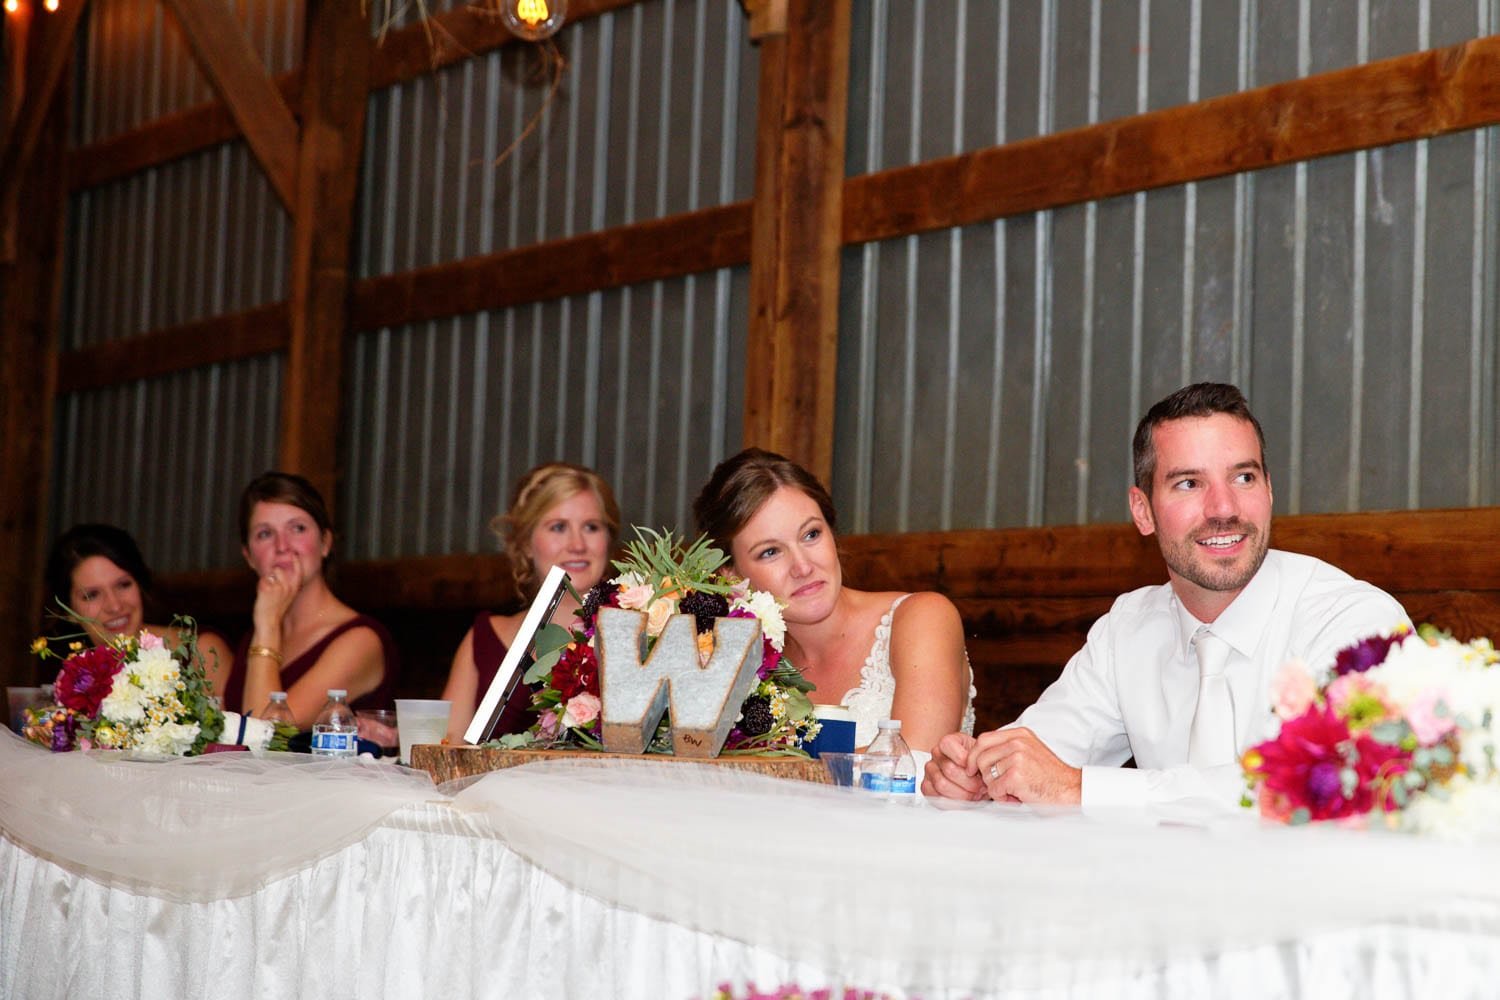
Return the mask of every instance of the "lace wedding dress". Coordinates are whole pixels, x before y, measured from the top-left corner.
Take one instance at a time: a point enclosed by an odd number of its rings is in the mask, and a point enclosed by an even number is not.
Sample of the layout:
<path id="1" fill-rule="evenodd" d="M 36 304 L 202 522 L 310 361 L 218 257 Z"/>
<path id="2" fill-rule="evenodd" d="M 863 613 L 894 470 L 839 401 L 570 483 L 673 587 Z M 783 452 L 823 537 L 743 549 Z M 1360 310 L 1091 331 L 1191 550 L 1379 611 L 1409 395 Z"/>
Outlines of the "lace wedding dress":
<path id="1" fill-rule="evenodd" d="M 890 668 L 890 640 L 893 616 L 897 608 L 911 594 L 904 594 L 895 599 L 876 627 L 872 648 L 862 667 L 860 684 L 844 694 L 840 703 L 851 711 L 856 721 L 855 746 L 867 746 L 875 737 L 879 720 L 890 717 L 895 687 L 895 681 Z M 975 721 L 973 703 L 976 694 L 971 667 L 968 672 L 970 681 L 962 725 L 962 732 L 972 734 Z M 968 666 L 967 653 L 964 662 Z"/>

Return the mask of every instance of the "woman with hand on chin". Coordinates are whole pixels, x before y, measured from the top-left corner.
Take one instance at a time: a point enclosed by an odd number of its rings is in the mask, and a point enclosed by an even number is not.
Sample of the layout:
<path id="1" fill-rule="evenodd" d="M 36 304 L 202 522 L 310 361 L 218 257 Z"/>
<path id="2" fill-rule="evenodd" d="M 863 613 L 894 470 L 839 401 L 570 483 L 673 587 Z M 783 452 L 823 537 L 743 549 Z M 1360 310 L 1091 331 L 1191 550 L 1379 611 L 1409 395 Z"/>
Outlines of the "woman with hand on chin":
<path id="1" fill-rule="evenodd" d="M 785 605 L 786 656 L 816 686 L 814 702 L 843 704 L 855 717 L 857 747 L 873 741 L 879 719 L 900 719 L 905 740 L 914 751 L 928 752 L 941 737 L 958 730 L 972 732 L 974 691 L 959 614 L 949 599 L 937 593 L 866 592 L 844 586 L 834 533 L 835 511 L 829 493 L 808 471 L 780 455 L 752 447 L 719 464 L 693 504 L 698 527 L 731 557 L 733 569 L 754 588 L 769 592 Z"/>
<path id="2" fill-rule="evenodd" d="M 581 596 L 605 577 L 620 524 L 620 509 L 608 484 L 594 470 L 556 461 L 531 469 L 517 484 L 509 509 L 491 522 L 490 528 L 502 539 L 519 594 L 529 604 L 549 570 L 558 565 L 567 572 L 573 587 Z M 456 651 L 442 697 L 452 703 L 447 741 L 460 744 L 479 703 L 490 686 L 526 614 L 525 608 L 515 614 L 499 615 L 481 612 Z M 517 710 L 503 714 L 495 726 L 495 735 L 524 730 L 529 712 Z M 568 624 L 580 605 L 565 591 L 551 620 Z"/>
<path id="3" fill-rule="evenodd" d="M 331 592 L 324 576 L 325 563 L 331 557 L 334 538 L 331 521 L 321 496 L 305 478 L 287 473 L 269 472 L 254 479 L 243 491 L 240 507 L 242 553 L 258 578 L 251 633 L 240 646 L 230 687 L 231 709 L 258 712 L 267 704 L 271 691 L 285 691 L 294 722 L 303 730 L 310 729 L 331 689 L 344 689 L 353 708 L 390 706 L 398 661 L 393 640 L 381 623 L 348 607 Z"/>
<path id="4" fill-rule="evenodd" d="M 82 618 L 82 626 L 93 646 L 102 645 L 121 635 L 136 636 L 144 629 L 162 638 L 173 648 L 182 640 L 177 627 L 145 624 L 145 607 L 152 587 L 152 576 L 134 539 L 124 530 L 108 524 L 78 524 L 56 539 L 47 561 L 46 580 L 51 597 L 48 611 L 57 610 L 58 601 Z M 223 696 L 232 665 L 232 653 L 224 637 L 209 628 L 198 631 L 197 650 L 213 695 Z"/>

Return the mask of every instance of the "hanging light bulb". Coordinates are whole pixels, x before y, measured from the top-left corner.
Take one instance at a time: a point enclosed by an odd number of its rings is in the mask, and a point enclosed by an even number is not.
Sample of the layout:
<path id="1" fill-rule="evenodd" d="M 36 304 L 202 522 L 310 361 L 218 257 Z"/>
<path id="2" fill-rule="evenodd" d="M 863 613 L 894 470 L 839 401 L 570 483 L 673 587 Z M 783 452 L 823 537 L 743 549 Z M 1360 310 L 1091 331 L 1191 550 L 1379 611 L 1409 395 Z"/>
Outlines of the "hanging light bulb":
<path id="1" fill-rule="evenodd" d="M 44 0 L 44 5 L 47 11 L 52 12 L 56 12 L 59 8 L 59 4 L 60 0 Z"/>
<path id="2" fill-rule="evenodd" d="M 501 0 L 501 13 L 507 29 L 515 36 L 528 41 L 539 41 L 554 34 L 562 27 L 566 13 L 566 0 Z"/>
<path id="3" fill-rule="evenodd" d="M 19 10 L 19 0 L 4 0 L 4 8 L 7 13 L 17 13 Z"/>

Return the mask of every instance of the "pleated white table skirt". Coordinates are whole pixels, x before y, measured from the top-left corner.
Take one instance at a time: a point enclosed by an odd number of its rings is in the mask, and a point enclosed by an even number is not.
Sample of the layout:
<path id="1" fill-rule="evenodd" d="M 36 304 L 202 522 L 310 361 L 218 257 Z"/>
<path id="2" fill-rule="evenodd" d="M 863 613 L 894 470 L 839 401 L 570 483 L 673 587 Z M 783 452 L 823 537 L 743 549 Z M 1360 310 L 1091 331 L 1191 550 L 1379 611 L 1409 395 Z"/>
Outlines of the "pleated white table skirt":
<path id="1" fill-rule="evenodd" d="M 754 982 L 764 989 L 795 981 L 805 989 L 851 986 L 905 996 L 900 981 L 858 962 L 798 963 L 755 946 L 642 915 L 576 891 L 517 855 L 481 819 L 436 802 L 404 807 L 354 845 L 248 895 L 205 902 L 177 902 L 100 884 L 39 858 L 8 839 L 0 839 L 0 996 L 33 1000 L 70 997 L 297 998 L 625 997 L 684 998 L 707 996 L 722 982 Z M 1500 948 L 1490 933 L 1388 926 L 1346 928 L 1298 940 L 1153 965 L 1141 959 L 1076 963 L 1062 978 L 1031 988 L 986 993 L 969 985 L 922 989 L 922 997 L 996 996 L 1122 998 L 1171 997 L 1492 997 L 1500 980 Z M 1364 889 L 1378 892 L 1378 873 L 1365 873 Z"/>

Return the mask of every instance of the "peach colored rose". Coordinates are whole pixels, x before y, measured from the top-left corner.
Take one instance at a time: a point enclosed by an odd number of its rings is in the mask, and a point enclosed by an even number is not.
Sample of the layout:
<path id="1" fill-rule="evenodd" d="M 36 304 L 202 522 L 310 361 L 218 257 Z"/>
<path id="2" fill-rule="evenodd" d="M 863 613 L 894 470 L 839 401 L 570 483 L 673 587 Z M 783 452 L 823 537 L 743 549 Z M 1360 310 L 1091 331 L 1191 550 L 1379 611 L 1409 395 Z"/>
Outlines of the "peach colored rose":
<path id="1" fill-rule="evenodd" d="M 654 601 L 647 612 L 647 634 L 653 637 L 659 636 L 664 629 L 667 623 L 676 612 L 675 602 L 665 596 Z"/>
<path id="2" fill-rule="evenodd" d="M 644 583 L 628 587 L 621 591 L 618 600 L 619 607 L 628 610 L 645 610 L 654 592 L 652 587 Z"/>

